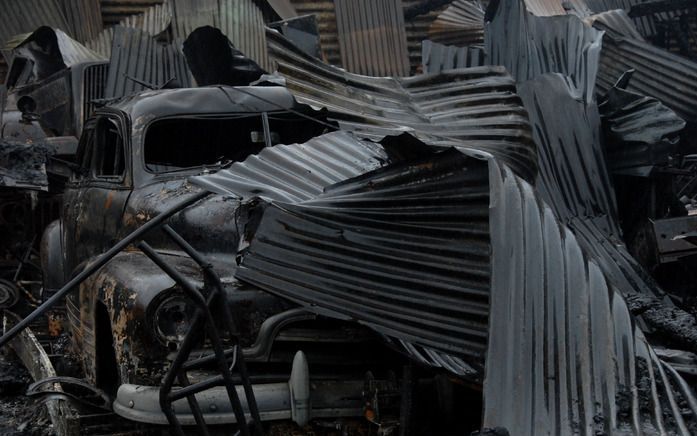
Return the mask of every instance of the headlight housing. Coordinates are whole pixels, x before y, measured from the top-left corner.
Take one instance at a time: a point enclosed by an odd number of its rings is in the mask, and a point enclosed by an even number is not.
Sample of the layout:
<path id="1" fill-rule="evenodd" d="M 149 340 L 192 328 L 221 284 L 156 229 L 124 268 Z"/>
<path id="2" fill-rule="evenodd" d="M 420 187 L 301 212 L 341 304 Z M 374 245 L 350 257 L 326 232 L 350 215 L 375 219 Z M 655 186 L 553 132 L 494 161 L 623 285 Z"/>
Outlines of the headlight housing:
<path id="1" fill-rule="evenodd" d="M 167 297 L 158 305 L 154 313 L 154 320 L 153 324 L 155 332 L 159 339 L 165 343 L 169 348 L 174 349 L 178 348 L 178 344 L 183 341 L 184 337 L 188 331 L 194 318 L 195 308 L 194 304 L 186 297 L 180 294 L 176 294 Z"/>

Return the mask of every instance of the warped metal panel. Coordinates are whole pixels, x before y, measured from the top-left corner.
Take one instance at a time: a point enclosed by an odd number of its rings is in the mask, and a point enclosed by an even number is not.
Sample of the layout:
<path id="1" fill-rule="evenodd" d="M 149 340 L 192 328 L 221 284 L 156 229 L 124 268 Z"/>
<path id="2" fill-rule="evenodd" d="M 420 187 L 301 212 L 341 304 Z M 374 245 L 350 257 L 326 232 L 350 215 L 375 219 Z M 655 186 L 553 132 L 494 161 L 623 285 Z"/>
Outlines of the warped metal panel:
<path id="1" fill-rule="evenodd" d="M 597 263 L 613 286 L 625 297 L 639 296 L 649 299 L 662 309 L 655 311 L 637 310 L 646 324 L 674 342 L 692 351 L 697 350 L 697 323 L 693 317 L 669 302 L 661 301 L 664 293 L 649 275 L 629 253 L 621 240 L 613 187 L 599 138 L 600 124 L 598 110 L 595 103 L 584 103 L 567 78 L 557 74 L 542 76 L 518 86 L 518 91 L 530 115 L 535 141 L 538 147 L 539 171 L 536 186 L 540 194 L 554 211 L 556 216 L 574 232 L 578 242 Z"/>
<path id="2" fill-rule="evenodd" d="M 430 351 L 450 357 L 457 375 L 476 380 L 482 379 L 488 329 L 489 251 L 488 209 L 489 205 L 488 162 L 471 158 L 453 149 L 426 158 L 392 165 L 328 187 L 318 197 L 299 203 L 259 203 L 246 213 L 252 224 L 246 228 L 245 234 L 254 236 L 236 273 L 237 277 L 261 288 L 304 305 L 319 306 L 316 310 L 334 317 L 355 319 L 385 335 L 404 342 L 426 354 Z"/>
<path id="3" fill-rule="evenodd" d="M 390 161 L 390 157 L 381 145 L 368 141 L 360 140 L 348 132 L 338 131 L 311 140 L 303 144 L 281 145 L 263 149 L 260 153 L 249 157 L 244 161 L 235 163 L 229 168 L 209 175 L 190 178 L 191 182 L 212 192 L 238 197 L 245 200 L 255 196 L 270 200 L 288 202 L 297 202 L 311 199 L 320 195 L 326 187 L 339 182 L 381 167 Z"/>
<path id="4" fill-rule="evenodd" d="M 439 72 L 454 69 L 482 66 L 485 64 L 485 52 L 483 47 L 479 46 L 470 46 L 466 47 L 448 46 L 427 40 L 422 42 L 422 58 L 423 72 L 427 74 Z"/>
<path id="5" fill-rule="evenodd" d="M 674 369 L 660 361 L 635 323 L 621 294 L 609 283 L 596 259 L 588 257 L 574 233 L 559 222 L 554 213 L 536 194 L 531 186 L 519 179 L 508 168 L 492 165 L 491 180 L 492 198 L 491 221 L 492 267 L 490 331 L 484 392 L 484 427 L 504 426 L 517 435 L 616 434 L 695 434 L 697 402 L 690 388 Z"/>
<path id="6" fill-rule="evenodd" d="M 380 139 L 389 134 L 398 134 L 408 131 L 428 143 L 445 147 L 469 147 L 488 152 L 501 157 L 527 179 L 534 178 L 537 159 L 525 113 L 515 92 L 514 82 L 502 67 L 486 67 L 456 70 L 436 75 L 422 75 L 405 79 L 369 77 L 349 73 L 327 65 L 302 53 L 277 32 L 268 30 L 269 52 L 276 65 L 278 72 L 286 78 L 287 86 L 301 102 L 317 106 L 326 106 L 331 112 L 330 117 L 338 122 L 344 130 L 352 131 L 363 137 Z"/>
<path id="7" fill-rule="evenodd" d="M 613 87 L 603 99 L 599 106 L 606 128 L 606 136 L 605 147 L 608 163 L 613 170 L 630 167 L 651 166 L 657 164 L 668 164 L 670 155 L 678 154 L 678 144 L 679 134 L 687 124 L 676 113 L 654 98 L 641 95 L 619 87 Z"/>
<path id="8" fill-rule="evenodd" d="M 461 46 L 460 47 L 483 43 L 484 25 L 484 6 L 477 0 L 458 0 L 453 3 L 434 20 L 429 29 L 428 35 L 429 39 L 435 42 L 447 45 Z"/>
<path id="9" fill-rule="evenodd" d="M 378 76 L 408 76 L 410 70 L 404 21 L 402 0 L 335 0 L 339 41 L 341 49 L 342 65 L 350 72 L 367 75 Z"/>
<path id="10" fill-rule="evenodd" d="M 606 93 L 623 73 L 631 69 L 635 70 L 627 89 L 638 93 L 656 98 L 672 109 L 688 122 L 697 122 L 697 63 L 654 46 L 646 42 L 629 38 L 619 38 L 605 37 L 603 43 L 603 49 L 601 53 L 597 87 L 600 93 Z"/>
<path id="11" fill-rule="evenodd" d="M 643 40 L 642 36 L 639 32 L 631 19 L 624 10 L 619 9 L 599 13 L 586 17 L 584 22 L 598 29 L 606 32 L 606 34 L 615 37 L 626 37 L 639 40 Z"/>
<path id="12" fill-rule="evenodd" d="M 116 26 L 114 32 L 113 42 L 105 92 L 105 98 L 121 97 L 133 94 L 148 88 L 137 82 L 137 80 L 157 87 L 165 85 L 170 79 L 175 79 L 181 87 L 191 87 L 191 75 L 184 57 L 179 48 L 182 44 L 160 44 L 148 34 L 138 29 Z"/>
<path id="13" fill-rule="evenodd" d="M 602 32 L 587 26 L 576 16 L 570 15 L 547 17 L 537 17 L 526 10 L 522 2 L 515 0 L 501 0 L 490 22 L 486 24 L 485 39 L 486 50 L 489 57 L 488 62 L 493 65 L 504 65 L 517 81 L 522 82 L 545 73 L 561 73 L 571 77 L 576 87 L 581 90 L 585 101 L 592 101 L 597 72 L 597 61 L 600 55 L 602 42 Z"/>

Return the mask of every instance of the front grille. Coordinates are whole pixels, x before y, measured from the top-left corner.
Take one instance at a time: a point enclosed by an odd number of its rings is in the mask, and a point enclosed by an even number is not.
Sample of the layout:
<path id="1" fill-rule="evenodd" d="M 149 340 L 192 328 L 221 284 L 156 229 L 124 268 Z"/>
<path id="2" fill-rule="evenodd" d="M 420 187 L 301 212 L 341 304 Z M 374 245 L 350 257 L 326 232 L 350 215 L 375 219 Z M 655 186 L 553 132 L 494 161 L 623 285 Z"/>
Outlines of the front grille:
<path id="1" fill-rule="evenodd" d="M 83 122 L 88 119 L 95 109 L 96 105 L 93 101 L 104 98 L 105 89 L 108 71 L 108 64 L 96 64 L 86 67 L 83 73 L 83 111 L 82 118 Z"/>

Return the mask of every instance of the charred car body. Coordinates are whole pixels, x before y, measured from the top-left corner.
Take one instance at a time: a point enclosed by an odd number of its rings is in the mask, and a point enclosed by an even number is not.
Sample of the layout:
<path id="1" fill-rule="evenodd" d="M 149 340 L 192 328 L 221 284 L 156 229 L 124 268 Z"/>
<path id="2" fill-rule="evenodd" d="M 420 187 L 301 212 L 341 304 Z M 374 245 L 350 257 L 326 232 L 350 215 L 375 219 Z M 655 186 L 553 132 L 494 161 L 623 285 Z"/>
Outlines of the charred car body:
<path id="1" fill-rule="evenodd" d="M 312 110 L 296 103 L 285 87 L 218 87 L 154 91 L 127 98 L 98 109 L 85 125 L 76 156 L 80 168 L 67 184 L 61 219 L 47 228 L 42 245 L 46 287 L 57 289 L 117 241 L 169 207 L 202 190 L 186 181 L 192 175 L 214 172 L 278 142 L 304 142 L 326 129 L 323 125 L 297 115 Z M 169 225 L 211 262 L 224 283 L 226 298 L 237 324 L 262 420 L 294 419 L 304 425 L 310 417 L 362 416 L 363 409 L 364 372 L 386 370 L 380 348 L 369 352 L 372 337 L 360 328 L 324 320 L 274 296 L 239 282 L 233 277 L 239 232 L 235 218 L 240 199 L 221 195 L 209 197 L 171 220 Z M 74 340 L 88 381 L 116 396 L 114 411 L 129 419 L 151 423 L 168 423 L 158 401 L 160 384 L 192 322 L 195 306 L 177 283 L 139 250 L 128 250 L 117 256 L 68 298 L 67 307 Z M 147 242 L 197 287 L 204 287 L 204 279 L 194 262 L 164 236 L 153 234 Z M 208 423 L 236 422 L 222 387 L 200 401 Z M 307 404 L 309 392 L 292 384 L 306 385 L 313 380 L 312 410 L 296 411 L 295 402 Z M 186 406 L 174 406 L 182 424 L 194 424 L 194 417 Z M 204 338 L 198 346 L 201 357 L 212 354 Z M 308 375 L 307 362 L 320 373 Z"/>

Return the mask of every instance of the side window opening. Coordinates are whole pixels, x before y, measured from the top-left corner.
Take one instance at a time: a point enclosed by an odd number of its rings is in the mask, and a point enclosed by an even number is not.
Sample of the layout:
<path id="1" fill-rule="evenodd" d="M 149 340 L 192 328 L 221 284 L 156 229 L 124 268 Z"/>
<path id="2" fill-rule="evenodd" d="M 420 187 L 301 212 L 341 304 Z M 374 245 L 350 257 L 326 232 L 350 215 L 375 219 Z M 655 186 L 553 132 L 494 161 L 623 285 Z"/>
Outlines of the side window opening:
<path id="1" fill-rule="evenodd" d="M 251 155 L 259 153 L 266 145 L 267 140 L 261 114 L 244 114 L 235 116 L 219 117 L 187 117 L 164 119 L 153 122 L 146 131 L 144 145 L 144 158 L 147 171 L 159 173 L 205 166 L 223 165 L 227 163 L 242 161 Z M 268 141 L 271 145 L 281 144 L 302 143 L 324 132 L 324 127 L 314 121 L 305 119 L 291 113 L 268 113 L 269 136 Z"/>
<path id="2" fill-rule="evenodd" d="M 125 169 L 125 157 L 124 152 L 123 139 L 119 131 L 117 123 L 113 120 L 105 117 L 101 119 L 97 122 L 94 164 L 94 175 L 99 178 L 120 178 L 124 175 Z"/>

